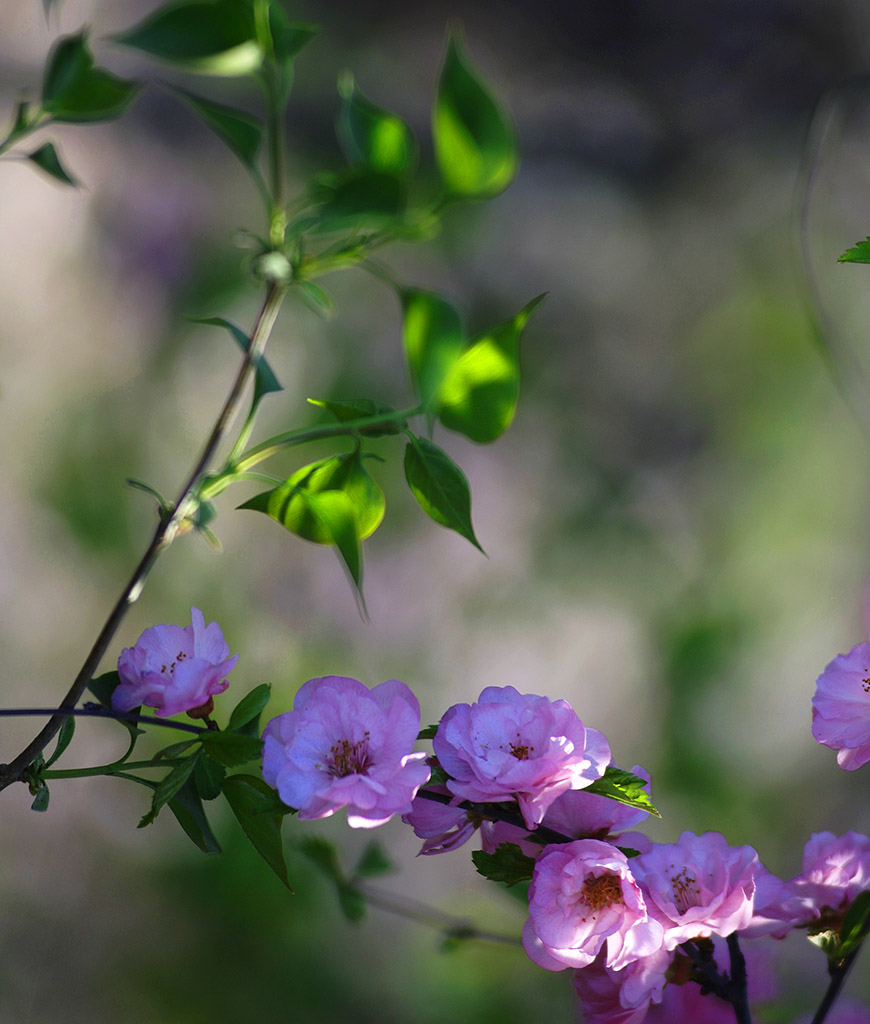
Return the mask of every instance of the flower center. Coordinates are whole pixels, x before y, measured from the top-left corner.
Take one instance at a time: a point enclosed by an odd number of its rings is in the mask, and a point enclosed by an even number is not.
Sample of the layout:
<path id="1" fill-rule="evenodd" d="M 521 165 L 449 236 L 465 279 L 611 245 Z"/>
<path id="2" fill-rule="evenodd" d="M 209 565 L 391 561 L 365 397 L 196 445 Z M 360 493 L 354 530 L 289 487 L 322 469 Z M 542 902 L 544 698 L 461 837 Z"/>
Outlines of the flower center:
<path id="1" fill-rule="evenodd" d="M 593 911 L 597 911 L 611 905 L 623 903 L 621 881 L 619 876 L 611 874 L 603 874 L 598 876 L 585 878 L 580 896 L 580 901 Z"/>
<path id="2" fill-rule="evenodd" d="M 521 761 L 529 760 L 534 752 L 534 746 L 528 744 L 522 743 L 522 738 L 519 732 L 517 732 L 517 743 L 511 742 L 509 745 L 509 751 L 512 756 Z"/>
<path id="3" fill-rule="evenodd" d="M 681 871 L 671 877 L 671 886 L 675 905 L 681 914 L 685 914 L 690 907 L 701 906 L 701 890 L 695 878 L 687 873 L 685 866 Z"/>
<path id="4" fill-rule="evenodd" d="M 354 774 L 367 774 L 369 768 L 373 763 L 370 757 L 368 747 L 369 734 L 367 731 L 363 739 L 354 743 L 344 738 L 330 748 L 330 758 L 326 768 L 327 772 L 336 777 L 344 777 Z"/>
<path id="5" fill-rule="evenodd" d="M 185 660 L 188 656 L 184 651 L 179 651 L 174 659 L 171 663 L 162 665 L 160 670 L 162 674 L 174 675 L 174 670 L 178 662 Z"/>
<path id="6" fill-rule="evenodd" d="M 865 677 L 862 681 L 862 687 L 864 691 L 870 693 L 870 677 Z"/>

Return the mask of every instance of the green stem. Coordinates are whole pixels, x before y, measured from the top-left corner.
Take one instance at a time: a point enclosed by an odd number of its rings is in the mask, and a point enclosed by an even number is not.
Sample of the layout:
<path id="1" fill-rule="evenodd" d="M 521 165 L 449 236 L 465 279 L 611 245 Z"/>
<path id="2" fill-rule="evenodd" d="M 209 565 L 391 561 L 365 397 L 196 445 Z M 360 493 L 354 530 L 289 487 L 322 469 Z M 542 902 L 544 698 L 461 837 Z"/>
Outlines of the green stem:
<path id="1" fill-rule="evenodd" d="M 131 770 L 160 768 L 166 766 L 173 767 L 180 763 L 179 759 L 166 759 L 156 763 L 152 760 L 147 760 L 135 762 L 127 762 L 119 761 L 89 768 L 59 770 L 51 769 L 41 772 L 40 777 L 47 780 L 54 779 L 66 779 L 92 777 L 100 776 L 123 777 L 126 771 Z"/>
<path id="2" fill-rule="evenodd" d="M 280 284 L 273 282 L 268 285 L 267 291 L 251 332 L 251 343 L 243 358 L 239 371 L 197 462 L 179 493 L 173 512 L 159 523 L 149 545 L 109 615 L 75 679 L 53 715 L 42 729 L 9 764 L 0 765 L 0 790 L 21 779 L 31 764 L 58 732 L 68 713 L 80 700 L 127 612 L 142 592 L 148 575 L 159 556 L 171 545 L 184 521 L 195 510 L 197 503 L 197 490 L 219 446 L 223 441 L 238 410 L 246 387 L 265 348 L 283 301 L 285 292 Z"/>

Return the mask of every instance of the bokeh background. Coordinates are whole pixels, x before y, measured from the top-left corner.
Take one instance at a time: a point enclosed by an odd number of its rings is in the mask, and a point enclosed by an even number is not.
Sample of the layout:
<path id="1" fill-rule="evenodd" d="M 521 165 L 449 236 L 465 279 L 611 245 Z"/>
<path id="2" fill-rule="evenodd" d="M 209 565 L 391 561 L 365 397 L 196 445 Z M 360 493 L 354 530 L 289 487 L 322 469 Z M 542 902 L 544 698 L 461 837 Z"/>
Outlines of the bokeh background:
<path id="1" fill-rule="evenodd" d="M 366 547 L 366 623 L 331 552 L 285 535 L 273 522 L 232 510 L 248 493 L 225 494 L 215 526 L 225 550 L 217 556 L 197 537 L 179 541 L 157 567 L 105 663 L 154 622 L 186 622 L 192 604 L 220 623 L 238 662 L 232 692 L 270 681 L 277 714 L 307 678 L 328 673 L 407 681 L 421 698 L 424 723 L 493 683 L 570 699 L 584 720 L 608 734 L 618 763 L 647 767 L 663 820 L 649 827 L 657 840 L 713 828 L 756 848 L 772 871 L 792 876 L 811 831 L 870 830 L 866 773 L 845 774 L 808 733 L 814 680 L 829 659 L 866 637 L 869 621 L 867 406 L 868 269 L 834 262 L 870 225 L 870 11 L 849 0 L 553 0 L 514 4 L 297 0 L 290 15 L 321 24 L 323 32 L 300 57 L 288 125 L 292 181 L 341 162 L 333 131 L 336 72 L 350 66 L 366 94 L 409 120 L 430 160 L 429 111 L 448 21 L 459 19 L 472 55 L 515 114 L 523 159 L 516 183 L 496 201 L 452 213 L 436 241 L 384 255 L 405 281 L 441 289 L 466 307 L 473 329 L 493 325 L 543 289 L 551 293 L 524 335 L 522 402 L 513 427 L 485 449 L 443 432 L 437 436 L 470 477 L 476 530 L 488 558 L 425 519 L 402 484 L 400 444 L 377 441 L 388 519 Z M 236 357 L 228 336 L 183 322 L 182 314 L 225 315 L 247 324 L 258 301 L 233 240 L 238 228 L 261 229 L 256 198 L 232 156 L 187 112 L 154 85 L 119 123 L 51 132 L 84 188 L 66 190 L 20 161 L 0 165 L 0 594 L 4 706 L 48 705 L 65 690 L 153 528 L 153 504 L 123 483 L 131 475 L 172 495 L 194 458 L 230 381 Z M 301 834 L 334 838 L 351 863 L 369 839 L 334 821 L 284 825 L 295 895 L 291 898 L 249 850 L 232 819 L 216 817 L 223 856 L 200 855 L 165 812 L 150 830 L 135 830 L 146 797 L 115 780 L 56 782 L 47 814 L 34 814 L 24 786 L 4 791 L 0 856 L 0 1019 L 18 1024 L 230 1024 L 250 1020 L 401 1022 L 572 1020 L 570 977 L 537 970 L 516 946 L 474 943 L 444 949 L 440 931 L 377 909 L 357 926 L 343 920 L 331 888 L 292 846 Z M 283 312 L 269 357 L 287 391 L 265 405 L 258 437 L 312 421 L 304 398 L 361 396 L 406 403 L 396 297 L 370 275 L 350 273 L 327 279 L 340 312 L 326 323 L 298 305 Z M 0 0 L 0 107 L 9 118 L 19 95 L 36 93 L 52 38 L 88 23 L 97 38 L 121 31 L 157 5 L 143 0 L 64 0 L 47 27 L 38 0 Z M 519 936 L 522 909 L 477 877 L 466 853 L 416 859 L 417 841 L 396 821 L 377 834 L 400 868 L 381 887 L 504 935 Z M 760 1019 L 790 1021 L 813 1006 L 825 981 L 820 956 L 789 940 L 779 967 L 785 1010 Z M 121 740 L 109 723 L 81 723 L 62 767 L 113 759 Z M 102 39 L 98 60 L 119 73 L 156 79 L 160 70 Z M 192 88 L 254 111 L 256 96 L 234 80 L 199 80 Z M 821 306 L 800 269 L 798 192 L 809 181 L 805 247 Z M 33 722 L 3 720 L 0 748 L 10 759 L 32 734 Z M 805 143 L 814 105 L 833 89 L 838 99 L 810 151 Z M 839 390 L 819 353 L 814 323 L 833 357 Z M 868 983 L 855 975 L 850 992 L 870 1002 Z M 288 469 L 330 450 L 308 448 Z"/>

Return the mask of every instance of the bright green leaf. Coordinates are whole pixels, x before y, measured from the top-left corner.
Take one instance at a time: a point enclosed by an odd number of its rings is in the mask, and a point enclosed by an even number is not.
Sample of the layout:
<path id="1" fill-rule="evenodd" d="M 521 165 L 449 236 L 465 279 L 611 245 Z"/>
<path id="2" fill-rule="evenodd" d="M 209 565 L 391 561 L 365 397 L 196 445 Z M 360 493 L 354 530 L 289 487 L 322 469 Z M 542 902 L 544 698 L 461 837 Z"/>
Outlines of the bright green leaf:
<path id="1" fill-rule="evenodd" d="M 239 701 L 231 713 L 227 728 L 230 732 L 237 731 L 247 725 L 258 717 L 269 702 L 271 694 L 271 688 L 269 684 L 259 684 Z"/>
<path id="2" fill-rule="evenodd" d="M 604 775 L 595 781 L 583 791 L 609 798 L 632 807 L 638 808 L 658 817 L 662 817 L 652 803 L 647 788 L 649 782 L 629 772 L 611 765 L 606 768 Z"/>
<path id="3" fill-rule="evenodd" d="M 338 88 L 341 100 L 336 126 L 338 137 L 346 156 L 351 163 L 364 165 L 374 171 L 395 175 L 400 177 L 412 171 L 416 161 L 417 147 L 411 130 L 400 117 L 371 103 L 358 88 L 351 73 L 345 72 L 339 79 Z"/>
<path id="4" fill-rule="evenodd" d="M 396 410 L 390 405 L 366 399 L 360 399 L 339 401 L 317 400 L 308 398 L 308 402 L 326 409 L 340 422 L 347 422 L 370 417 L 390 415 L 395 414 Z M 359 428 L 359 433 L 364 436 L 373 437 L 399 434 L 407 425 L 405 420 L 390 420 L 383 423 Z"/>
<path id="5" fill-rule="evenodd" d="M 243 765 L 260 758 L 262 745 L 259 738 L 247 736 L 236 733 L 217 731 L 209 731 L 201 734 L 200 739 L 203 749 L 213 760 L 226 767 L 234 767 Z"/>
<path id="6" fill-rule="evenodd" d="M 252 169 L 256 167 L 258 154 L 262 143 L 264 127 L 261 121 L 248 114 L 223 105 L 212 102 L 180 88 L 172 88 L 172 92 L 176 94 L 189 104 L 204 123 L 217 134 L 247 168 Z"/>
<path id="7" fill-rule="evenodd" d="M 523 853 L 518 845 L 511 843 L 501 843 L 492 855 L 481 850 L 472 852 L 472 860 L 477 871 L 487 879 L 511 886 L 531 879 L 533 875 L 535 860 Z"/>
<path id="8" fill-rule="evenodd" d="M 474 340 L 470 346 L 450 367 L 438 392 L 437 415 L 443 425 L 479 443 L 489 443 L 500 437 L 513 420 L 519 393 L 519 340 L 528 319 L 545 296 L 540 295 L 527 304 L 516 316 Z"/>
<path id="9" fill-rule="evenodd" d="M 235 0 L 181 0 L 158 9 L 133 28 L 115 38 L 116 42 L 141 50 L 161 60 L 181 66 L 190 71 L 219 76 L 237 76 L 256 71 L 262 63 L 263 53 L 257 41 L 253 13 L 249 4 Z"/>
<path id="10" fill-rule="evenodd" d="M 403 342 L 406 359 L 413 384 L 425 408 L 434 404 L 441 385 L 465 347 L 466 341 L 459 312 L 447 299 L 434 292 L 408 288 L 400 292 L 403 314 Z"/>
<path id="11" fill-rule="evenodd" d="M 436 522 L 457 532 L 483 551 L 474 534 L 471 519 L 471 498 L 468 483 L 460 468 L 439 448 L 425 438 L 417 437 L 411 440 L 406 448 L 404 460 L 405 476 L 411 491 L 423 510 Z"/>
<path id="12" fill-rule="evenodd" d="M 870 263 L 870 236 L 864 241 L 857 242 L 854 248 L 849 249 L 838 258 L 838 262 Z"/>
<path id="13" fill-rule="evenodd" d="M 231 775 L 223 781 L 223 792 L 244 833 L 257 851 L 286 887 L 293 892 L 288 879 L 281 835 L 282 814 L 272 812 L 272 791 L 262 779 L 247 775 Z"/>
<path id="14" fill-rule="evenodd" d="M 50 53 L 43 84 L 42 104 L 44 109 L 55 122 L 91 122 L 111 119 L 119 116 L 134 98 L 139 88 L 137 83 L 124 80 L 110 73 L 95 67 L 84 32 L 61 38 Z"/>
<path id="15" fill-rule="evenodd" d="M 485 198 L 494 196 L 503 190 L 515 176 L 517 163 L 515 131 L 509 113 L 484 83 L 478 71 L 455 36 L 450 36 L 440 76 L 433 116 L 433 133 L 436 159 L 448 193 L 467 198 Z"/>
<path id="16" fill-rule="evenodd" d="M 283 390 L 283 386 L 278 381 L 265 358 L 261 357 L 257 364 L 255 374 L 254 394 L 251 407 L 256 408 L 262 398 L 267 394 Z M 221 317 L 204 317 L 200 318 L 188 317 L 189 322 L 203 325 L 223 327 L 229 331 L 242 351 L 247 352 L 250 347 L 250 338 L 236 325 Z"/>
<path id="17" fill-rule="evenodd" d="M 78 183 L 63 166 L 58 156 L 56 149 L 51 142 L 44 144 L 26 157 L 44 171 L 61 183 L 72 186 L 77 187 Z"/>
<path id="18" fill-rule="evenodd" d="M 200 850 L 206 853 L 220 853 L 221 849 L 212 831 L 199 796 L 193 784 L 193 780 L 189 778 L 169 803 L 169 807 L 184 831 Z"/>
<path id="19" fill-rule="evenodd" d="M 69 716 L 64 721 L 59 731 L 56 747 L 45 763 L 45 767 L 48 768 L 58 760 L 67 748 L 73 737 L 75 730 L 75 717 Z"/>

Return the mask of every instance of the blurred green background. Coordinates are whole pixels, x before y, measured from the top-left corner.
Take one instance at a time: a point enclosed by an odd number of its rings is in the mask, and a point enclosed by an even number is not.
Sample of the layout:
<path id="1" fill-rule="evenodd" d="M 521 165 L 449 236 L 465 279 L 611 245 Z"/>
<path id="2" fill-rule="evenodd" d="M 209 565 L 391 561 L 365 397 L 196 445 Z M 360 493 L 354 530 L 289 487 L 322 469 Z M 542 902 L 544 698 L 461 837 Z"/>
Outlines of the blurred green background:
<path id="1" fill-rule="evenodd" d="M 543 289 L 551 293 L 524 335 L 522 403 L 511 431 L 491 448 L 437 434 L 471 480 L 476 532 L 489 557 L 426 520 L 403 486 L 399 443 L 379 441 L 388 519 L 365 548 L 369 623 L 362 622 L 334 555 L 288 536 L 266 518 L 233 512 L 240 489 L 219 500 L 221 556 L 189 537 L 162 559 L 104 666 L 152 623 L 187 621 L 192 604 L 220 623 L 238 662 L 230 693 L 272 682 L 274 714 L 289 707 L 296 688 L 312 675 L 351 674 L 371 684 L 399 677 L 420 696 L 424 724 L 493 683 L 569 699 L 585 722 L 607 733 L 618 764 L 646 766 L 663 819 L 648 830 L 659 841 L 712 828 L 756 847 L 771 871 L 792 876 L 811 831 L 870 831 L 866 773 L 845 774 L 808 733 L 814 680 L 829 659 L 865 638 L 870 624 L 867 440 L 859 419 L 870 398 L 864 378 L 870 270 L 835 264 L 838 254 L 870 231 L 870 89 L 859 81 L 848 91 L 819 147 L 807 217 L 808 256 L 817 276 L 825 330 L 858 417 L 851 414 L 815 349 L 796 247 L 795 187 L 807 169 L 804 140 L 815 101 L 867 68 L 870 11 L 851 0 L 544 0 L 534 4 L 334 2 L 297 2 L 288 12 L 324 28 L 300 58 L 288 126 L 293 181 L 341 161 L 333 130 L 336 73 L 350 66 L 365 94 L 409 120 L 429 160 L 428 115 L 448 20 L 460 19 L 470 52 L 516 116 L 523 161 L 516 183 L 493 203 L 456 210 L 433 243 L 390 250 L 384 258 L 407 281 L 442 290 L 467 307 L 472 328 L 490 327 Z M 152 530 L 152 503 L 123 485 L 129 475 L 173 494 L 196 455 L 232 376 L 236 352 L 222 332 L 185 324 L 182 314 L 223 315 L 248 324 L 258 297 L 241 275 L 235 230 L 262 226 L 242 168 L 192 116 L 155 86 L 117 123 L 52 133 L 84 188 L 72 192 L 13 160 L 0 166 L 0 425 L 0 576 L 4 706 L 51 704 L 66 688 Z M 301 834 L 335 838 L 350 864 L 370 838 L 333 821 L 284 824 L 296 896 L 290 897 L 251 852 L 230 818 L 217 820 L 224 856 L 201 856 L 165 813 L 150 830 L 135 831 L 146 797 L 114 780 L 55 783 L 48 814 L 32 814 L 24 786 L 4 791 L 0 848 L 0 1020 L 24 1024 L 232 1024 L 270 1014 L 299 1023 L 572 1020 L 570 975 L 541 972 L 513 945 L 466 944 L 445 952 L 438 931 L 375 909 L 357 926 L 343 920 L 329 886 L 291 846 Z M 370 275 L 351 273 L 326 279 L 340 311 L 329 323 L 294 305 L 282 314 L 269 357 L 287 391 L 265 403 L 258 438 L 312 420 L 305 397 L 368 397 L 401 405 L 407 398 L 396 297 Z M 98 38 L 122 30 L 157 5 L 136 0 L 64 0 L 48 28 L 37 0 L 0 0 L 0 100 L 9 117 L 22 89 L 36 93 L 51 39 L 88 23 Z M 466 850 L 415 860 L 418 842 L 396 821 L 376 834 L 402 869 L 381 885 L 491 930 L 519 936 L 521 908 L 477 878 Z M 807 1011 L 823 987 L 824 966 L 797 941 L 787 946 L 785 1016 Z M 121 740 L 110 724 L 81 724 L 64 767 L 112 759 Z M 121 74 L 156 77 L 154 67 L 102 41 L 99 61 Z M 215 99 L 254 109 L 254 93 L 231 80 L 193 83 Z M 11 757 L 32 734 L 33 722 L 5 721 L 0 729 L 0 757 Z M 289 469 L 331 450 L 306 448 Z"/>

